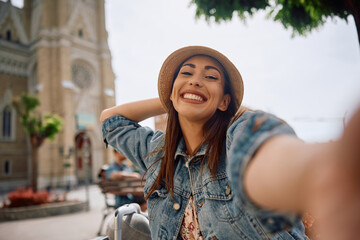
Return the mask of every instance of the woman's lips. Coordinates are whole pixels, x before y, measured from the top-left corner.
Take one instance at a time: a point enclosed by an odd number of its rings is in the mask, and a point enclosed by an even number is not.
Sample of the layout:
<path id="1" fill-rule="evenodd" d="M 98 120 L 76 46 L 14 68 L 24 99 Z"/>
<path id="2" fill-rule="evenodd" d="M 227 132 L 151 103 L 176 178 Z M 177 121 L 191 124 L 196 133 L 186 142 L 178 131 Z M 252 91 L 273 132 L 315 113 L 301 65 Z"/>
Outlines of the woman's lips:
<path id="1" fill-rule="evenodd" d="M 188 91 L 184 92 L 180 95 L 182 99 L 187 101 L 199 103 L 203 103 L 203 102 L 207 101 L 207 99 L 203 94 L 196 92 L 195 92 Z"/>
<path id="2" fill-rule="evenodd" d="M 183 93 L 183 98 L 185 99 L 194 100 L 202 102 L 204 101 L 203 97 L 200 96 L 195 94 L 189 93 L 185 93 L 184 95 Z"/>

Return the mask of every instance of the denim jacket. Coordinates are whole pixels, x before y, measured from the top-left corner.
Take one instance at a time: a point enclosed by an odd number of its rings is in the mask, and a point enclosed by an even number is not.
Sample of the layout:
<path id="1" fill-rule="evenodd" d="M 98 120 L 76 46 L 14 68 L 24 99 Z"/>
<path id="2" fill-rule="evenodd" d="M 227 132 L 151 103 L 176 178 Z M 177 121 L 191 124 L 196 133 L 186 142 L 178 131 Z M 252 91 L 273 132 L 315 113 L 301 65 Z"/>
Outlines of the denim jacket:
<path id="1" fill-rule="evenodd" d="M 304 233 L 304 227 L 299 216 L 275 212 L 259 208 L 252 203 L 245 193 L 243 183 L 243 177 L 246 167 L 259 146 L 271 137 L 282 134 L 295 134 L 293 130 L 284 122 L 272 115 L 261 112 L 246 112 L 228 128 L 226 140 L 226 147 L 221 155 L 215 179 L 207 169 L 205 153 L 206 145 L 202 146 L 196 154 L 190 158 L 186 154 L 184 139 L 179 140 L 174 160 L 174 199 L 167 190 L 163 181 L 160 187 L 152 193 L 147 202 L 152 239 L 178 239 L 179 232 L 183 219 L 185 208 L 191 194 L 195 203 L 201 233 L 205 240 L 224 239 L 246 239 L 250 240 L 263 239 L 307 239 Z M 115 115 L 103 121 L 102 126 L 104 142 L 110 145 L 123 154 L 146 173 L 145 193 L 146 195 L 155 180 L 160 168 L 162 156 L 165 136 L 163 132 L 150 129 L 119 115 Z M 200 166 L 203 160 L 204 166 Z"/>

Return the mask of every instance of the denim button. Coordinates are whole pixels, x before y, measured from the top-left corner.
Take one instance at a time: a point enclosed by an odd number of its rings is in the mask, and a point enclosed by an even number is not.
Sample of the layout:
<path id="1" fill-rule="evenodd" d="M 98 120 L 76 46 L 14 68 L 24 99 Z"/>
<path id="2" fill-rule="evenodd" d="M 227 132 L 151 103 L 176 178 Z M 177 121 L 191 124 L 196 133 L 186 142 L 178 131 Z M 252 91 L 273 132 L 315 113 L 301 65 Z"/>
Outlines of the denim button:
<path id="1" fill-rule="evenodd" d="M 269 218 L 268 221 L 268 223 L 272 225 L 273 224 L 275 223 L 274 220 L 275 219 Z"/>
<path id="2" fill-rule="evenodd" d="M 199 204 L 198 202 L 198 207 L 202 207 L 203 204 L 205 200 L 204 198 Z"/>
<path id="3" fill-rule="evenodd" d="M 287 231 L 290 231 L 291 230 L 291 226 L 287 225 L 286 224 L 284 228 L 286 232 Z"/>
<path id="4" fill-rule="evenodd" d="M 229 195 L 231 192 L 231 190 L 229 184 L 227 182 L 227 188 L 225 193 L 227 194 L 225 195 Z"/>
<path id="5" fill-rule="evenodd" d="M 180 208 L 180 204 L 178 203 L 174 203 L 173 206 L 174 211 L 175 210 L 179 210 Z"/>

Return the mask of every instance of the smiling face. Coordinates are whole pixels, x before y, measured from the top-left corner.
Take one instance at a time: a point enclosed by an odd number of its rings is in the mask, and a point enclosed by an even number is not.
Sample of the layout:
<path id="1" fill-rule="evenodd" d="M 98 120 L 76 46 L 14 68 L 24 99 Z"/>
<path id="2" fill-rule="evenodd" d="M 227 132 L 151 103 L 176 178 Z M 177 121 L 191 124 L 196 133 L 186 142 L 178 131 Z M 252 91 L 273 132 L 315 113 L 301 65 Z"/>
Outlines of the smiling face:
<path id="1" fill-rule="evenodd" d="M 221 111 L 226 111 L 230 101 L 230 94 L 224 94 L 225 77 L 221 67 L 214 59 L 206 56 L 194 56 L 184 62 L 174 82 L 170 98 L 176 111 L 178 112 L 179 120 L 184 119 L 193 122 L 205 123 L 213 116 L 217 109 Z"/>

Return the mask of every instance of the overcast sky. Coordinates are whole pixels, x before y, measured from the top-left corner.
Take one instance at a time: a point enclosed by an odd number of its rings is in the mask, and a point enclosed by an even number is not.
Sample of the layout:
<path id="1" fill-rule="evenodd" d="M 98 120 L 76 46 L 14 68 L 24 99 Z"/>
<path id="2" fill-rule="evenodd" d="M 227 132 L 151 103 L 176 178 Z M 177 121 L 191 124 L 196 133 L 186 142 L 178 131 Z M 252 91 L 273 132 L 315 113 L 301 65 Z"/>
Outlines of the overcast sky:
<path id="1" fill-rule="evenodd" d="M 106 0 L 106 18 L 109 35 L 109 43 L 112 53 L 112 63 L 116 78 L 116 95 L 118 104 L 148 98 L 157 97 L 157 76 L 162 63 L 169 54 L 178 48 L 190 45 L 203 45 L 217 49 L 231 59 L 241 72 L 245 85 L 245 92 L 243 104 L 252 108 L 268 111 L 286 120 L 293 126 L 300 137 L 308 141 L 328 140 L 336 138 L 342 129 L 342 118 L 346 113 L 348 117 L 360 103 L 360 52 L 353 17 L 349 18 L 349 23 L 339 19 L 335 22 L 330 20 L 318 31 L 312 33 L 306 37 L 291 38 L 291 32 L 283 28 L 281 24 L 265 19 L 265 14 L 261 12 L 247 20 L 246 24 L 235 18 L 230 22 L 219 24 L 213 23 L 207 24 L 204 19 L 195 20 L 195 6 L 189 6 L 190 0 L 133 0 L 129 1 L 119 0 Z"/>
<path id="2" fill-rule="evenodd" d="M 342 130 L 342 119 L 345 115 L 348 118 L 360 102 L 360 53 L 355 24 L 351 16 L 348 23 L 338 18 L 335 22 L 329 19 L 323 27 L 305 37 L 291 38 L 291 32 L 283 28 L 281 24 L 265 19 L 265 13 L 259 12 L 245 24 L 236 18 L 230 22 L 219 24 L 214 23 L 208 24 L 203 19 L 195 20 L 195 6 L 189 6 L 190 0 L 106 0 L 106 21 L 112 58 L 112 64 L 116 77 L 116 96 L 117 104 L 148 98 L 157 97 L 157 76 L 162 63 L 169 54 L 178 48 L 190 45 L 203 45 L 214 48 L 225 54 L 237 66 L 243 77 L 245 85 L 244 105 L 273 113 L 289 122 L 301 138 L 308 141 L 322 141 L 336 138 Z M 152 126 L 152 121 L 145 123 Z M 13 0 L 14 5 L 18 2 Z"/>

